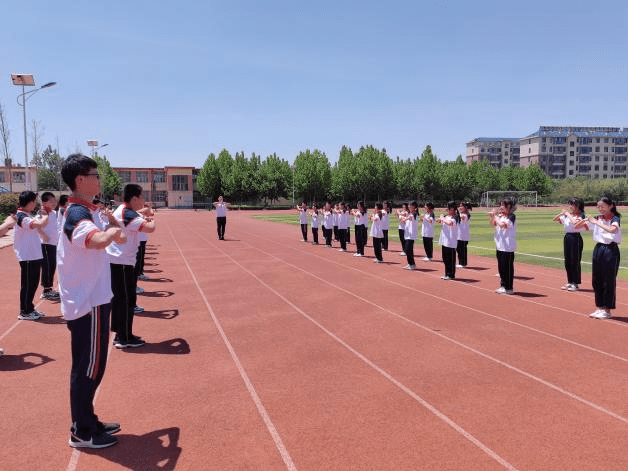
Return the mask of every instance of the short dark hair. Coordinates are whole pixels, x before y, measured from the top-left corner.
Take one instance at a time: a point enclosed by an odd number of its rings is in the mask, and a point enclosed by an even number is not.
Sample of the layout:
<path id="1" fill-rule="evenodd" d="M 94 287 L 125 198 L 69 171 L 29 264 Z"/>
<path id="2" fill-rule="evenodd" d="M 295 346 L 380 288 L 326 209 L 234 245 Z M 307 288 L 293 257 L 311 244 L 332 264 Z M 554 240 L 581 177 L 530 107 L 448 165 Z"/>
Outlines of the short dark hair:
<path id="1" fill-rule="evenodd" d="M 64 194 L 59 196 L 58 204 L 61 206 L 65 206 L 67 204 L 68 200 L 68 195 Z"/>
<path id="2" fill-rule="evenodd" d="M 134 183 L 130 183 L 125 186 L 124 191 L 124 201 L 125 203 L 129 203 L 133 197 L 137 197 L 141 196 L 142 192 L 142 187 L 138 184 Z"/>
<path id="3" fill-rule="evenodd" d="M 78 153 L 76 154 L 70 154 L 65 160 L 61 172 L 62 177 L 67 186 L 73 191 L 76 189 L 76 178 L 79 176 L 88 174 L 90 170 L 98 167 L 97 162 L 91 158 Z"/>
<path id="4" fill-rule="evenodd" d="M 20 193 L 19 198 L 19 206 L 23 208 L 28 204 L 34 201 L 36 201 L 37 197 L 37 194 L 32 191 L 27 190 Z"/>
<path id="5" fill-rule="evenodd" d="M 55 197 L 55 195 L 51 192 L 45 192 L 41 194 L 41 200 L 42 202 L 46 202 Z"/>

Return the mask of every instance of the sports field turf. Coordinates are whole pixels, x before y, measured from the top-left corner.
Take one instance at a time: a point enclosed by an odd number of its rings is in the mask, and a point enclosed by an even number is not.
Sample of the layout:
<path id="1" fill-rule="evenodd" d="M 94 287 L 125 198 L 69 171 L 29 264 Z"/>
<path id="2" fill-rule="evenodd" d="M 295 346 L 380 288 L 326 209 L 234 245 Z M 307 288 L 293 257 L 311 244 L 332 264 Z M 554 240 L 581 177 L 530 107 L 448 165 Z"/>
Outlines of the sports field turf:
<path id="1" fill-rule="evenodd" d="M 516 210 L 517 222 L 517 250 L 516 261 L 560 269 L 564 269 L 563 254 L 563 240 L 564 232 L 561 224 L 556 223 L 551 220 L 561 210 L 556 208 L 548 209 L 521 209 Z M 495 245 L 493 240 L 494 228 L 489 224 L 486 210 L 482 208 L 476 208 L 471 214 L 471 240 L 469 244 L 469 253 L 495 258 Z M 594 244 L 591 237 L 591 233 L 583 233 L 584 247 L 582 262 L 582 271 L 591 273 L 591 260 Z M 299 226 L 298 212 L 293 213 L 253 216 L 257 218 Z M 391 220 L 389 237 L 393 244 L 399 240 L 397 230 L 397 220 L 394 216 Z M 618 278 L 628 279 L 628 268 L 620 268 Z M 440 224 L 435 226 L 435 242 L 437 242 L 440 234 Z M 415 253 L 422 254 L 422 244 L 419 239 Z M 439 246 L 435 243 L 435 255 L 439 257 Z M 628 267 L 628 261 L 622 260 L 621 267 Z M 438 210 L 436 216 L 442 213 Z"/>

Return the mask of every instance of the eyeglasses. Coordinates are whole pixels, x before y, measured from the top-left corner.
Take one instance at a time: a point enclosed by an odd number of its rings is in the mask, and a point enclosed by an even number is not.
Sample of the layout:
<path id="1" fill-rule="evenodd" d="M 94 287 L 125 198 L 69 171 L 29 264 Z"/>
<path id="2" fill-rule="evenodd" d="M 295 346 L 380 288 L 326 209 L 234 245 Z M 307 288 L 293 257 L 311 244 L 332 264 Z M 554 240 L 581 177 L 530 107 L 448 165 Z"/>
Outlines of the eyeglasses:
<path id="1" fill-rule="evenodd" d="M 95 176 L 99 181 L 100 179 L 100 175 L 97 173 L 89 173 L 82 176 Z"/>

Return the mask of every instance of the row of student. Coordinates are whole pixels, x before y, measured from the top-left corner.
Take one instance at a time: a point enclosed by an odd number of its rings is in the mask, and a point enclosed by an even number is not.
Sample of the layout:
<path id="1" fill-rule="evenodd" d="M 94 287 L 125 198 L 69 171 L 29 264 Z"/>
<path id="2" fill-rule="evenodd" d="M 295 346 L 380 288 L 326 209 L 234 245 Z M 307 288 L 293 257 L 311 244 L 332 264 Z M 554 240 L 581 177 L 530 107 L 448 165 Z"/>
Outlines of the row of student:
<path id="1" fill-rule="evenodd" d="M 102 423 L 94 412 L 93 402 L 96 391 L 102 379 L 106 365 L 110 328 L 115 334 L 114 345 L 119 348 L 143 346 L 145 342 L 133 333 L 133 323 L 138 274 L 136 270 L 141 234 L 155 231 L 152 209 L 145 207 L 141 185 L 129 184 L 124 187 L 124 203 L 113 212 L 99 207 L 93 203 L 94 196 L 100 193 L 100 178 L 95 160 L 79 154 L 72 154 L 64 162 L 61 174 L 64 181 L 72 191 L 66 208 L 60 208 L 58 213 L 50 209 L 52 201 L 47 194 L 42 200 L 42 211 L 38 217 L 30 216 L 36 205 L 36 193 L 23 191 L 19 198 L 20 206 L 15 215 L 8 218 L 0 228 L 0 235 L 14 225 L 14 248 L 21 266 L 20 319 L 37 320 L 42 314 L 36 312 L 33 305 L 34 292 L 37 287 L 43 256 L 39 235 L 51 222 L 51 215 L 60 216 L 59 231 L 48 230 L 46 243 L 57 239 L 56 259 L 61 312 L 70 332 L 72 362 L 70 378 L 70 398 L 72 422 L 70 429 L 69 445 L 73 447 L 102 448 L 114 445 L 118 440 L 111 435 L 121 430 L 120 423 Z"/>
<path id="2" fill-rule="evenodd" d="M 567 276 L 567 284 L 561 288 L 570 291 L 577 291 L 581 282 L 581 262 L 584 243 L 581 235 L 582 231 L 591 231 L 593 240 L 596 244 L 593 251 L 592 260 L 592 284 L 595 294 L 595 300 L 596 310 L 591 313 L 590 317 L 598 319 L 607 319 L 613 316 L 611 311 L 616 308 L 616 279 L 620 262 L 619 245 L 622 239 L 621 224 L 621 216 L 617 210 L 615 203 L 608 197 L 604 196 L 597 203 L 598 215 L 586 217 L 583 200 L 579 198 L 573 198 L 568 201 L 568 208 L 555 216 L 554 221 L 563 224 L 565 233 L 564 240 L 564 259 Z"/>

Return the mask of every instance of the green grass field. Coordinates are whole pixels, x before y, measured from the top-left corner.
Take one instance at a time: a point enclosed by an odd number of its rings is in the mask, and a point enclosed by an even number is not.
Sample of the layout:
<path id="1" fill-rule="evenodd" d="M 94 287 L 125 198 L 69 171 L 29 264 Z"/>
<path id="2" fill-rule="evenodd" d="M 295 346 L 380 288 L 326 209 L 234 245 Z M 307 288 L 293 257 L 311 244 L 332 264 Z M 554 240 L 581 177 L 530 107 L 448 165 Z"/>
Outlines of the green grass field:
<path id="1" fill-rule="evenodd" d="M 552 221 L 553 217 L 558 213 L 558 209 L 521 209 L 516 210 L 517 222 L 517 250 L 516 261 L 564 270 L 563 255 L 563 239 L 564 233 L 562 225 Z M 493 240 L 494 228 L 489 224 L 485 209 L 476 208 L 472 213 L 471 224 L 471 239 L 468 253 L 495 258 L 495 245 Z M 583 232 L 584 248 L 582 263 L 582 270 L 587 273 L 591 272 L 591 258 L 594 245 L 591 234 Z M 254 216 L 254 218 L 287 224 L 299 225 L 299 217 L 295 210 L 294 214 L 279 214 Z M 397 220 L 393 217 L 391 221 L 391 228 L 389 235 L 393 249 L 395 243 L 399 241 L 397 230 Z M 628 269 L 620 268 L 618 277 L 622 279 L 628 279 Z M 439 237 L 440 225 L 435 226 L 435 251 L 440 250 L 436 243 Z M 419 247 L 416 253 L 422 253 L 422 243 L 418 241 Z M 628 262 L 622 260 L 621 266 L 627 266 Z"/>

